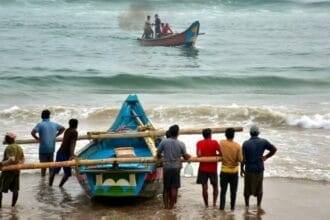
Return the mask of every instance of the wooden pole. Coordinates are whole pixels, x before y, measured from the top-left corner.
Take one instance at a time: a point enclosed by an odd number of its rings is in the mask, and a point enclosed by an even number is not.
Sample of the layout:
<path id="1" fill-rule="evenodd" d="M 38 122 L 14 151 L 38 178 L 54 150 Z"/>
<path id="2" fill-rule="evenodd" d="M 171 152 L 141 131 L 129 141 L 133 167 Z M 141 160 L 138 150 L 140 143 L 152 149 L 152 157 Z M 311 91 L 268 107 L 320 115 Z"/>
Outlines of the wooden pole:
<path id="1" fill-rule="evenodd" d="M 112 139 L 124 138 L 151 137 L 160 137 L 165 135 L 166 130 L 164 129 L 158 129 L 154 130 L 138 132 L 89 132 L 85 135 L 82 135 L 78 136 L 78 140 L 91 140 Z M 201 134 L 203 128 L 182 128 L 184 129 L 180 129 L 180 135 L 188 135 Z M 20 140 L 16 140 L 17 145 L 18 144 L 32 144 L 39 143 L 34 139 L 24 139 Z M 227 128 L 228 127 L 215 127 L 211 128 L 213 133 L 224 133 Z M 233 128 L 236 132 L 240 132 L 243 131 L 243 127 L 233 127 Z M 56 142 L 61 142 L 63 138 L 62 137 L 58 137 L 57 139 L 56 137 Z"/>
<path id="2" fill-rule="evenodd" d="M 153 157 L 155 157 L 157 153 L 157 148 L 155 144 L 155 141 L 150 137 L 144 137 L 144 140 L 148 147 Z M 134 110 L 132 108 L 132 114 L 133 114 L 135 119 L 139 126 L 145 127 L 145 126 L 142 121 L 138 116 Z M 154 128 L 153 125 L 151 123 L 151 128 L 155 129 Z"/>
<path id="3" fill-rule="evenodd" d="M 153 157 L 132 157 L 128 158 L 113 158 L 94 160 L 74 160 L 58 162 L 31 163 L 27 163 L 19 164 L 4 166 L 0 169 L 1 171 L 20 170 L 34 169 L 49 168 L 67 167 L 82 166 L 90 166 L 110 164 L 117 163 L 153 163 L 162 162 L 162 160 L 159 160 Z M 214 156 L 211 157 L 191 157 L 191 158 L 187 160 L 181 159 L 182 162 L 216 162 L 221 161 L 221 157 Z"/>

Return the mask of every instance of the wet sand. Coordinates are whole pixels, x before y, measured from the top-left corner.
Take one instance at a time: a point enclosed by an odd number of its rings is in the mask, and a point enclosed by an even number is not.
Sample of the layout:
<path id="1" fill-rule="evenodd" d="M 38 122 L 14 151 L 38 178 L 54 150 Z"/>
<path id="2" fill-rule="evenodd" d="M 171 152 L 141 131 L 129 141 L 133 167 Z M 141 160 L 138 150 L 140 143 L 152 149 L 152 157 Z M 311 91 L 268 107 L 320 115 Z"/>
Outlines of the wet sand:
<path id="1" fill-rule="evenodd" d="M 0 212 L 0 219 L 98 219 L 102 220 L 115 219 L 206 219 L 247 220 L 256 219 L 314 219 L 325 220 L 330 219 L 329 201 L 330 195 L 330 184 L 325 182 L 320 182 L 283 178 L 266 178 L 264 184 L 264 196 L 263 207 L 266 213 L 262 215 L 257 213 L 254 205 L 256 201 L 252 197 L 250 202 L 252 206 L 248 212 L 245 211 L 242 193 L 242 178 L 240 182 L 236 212 L 229 212 L 229 204 L 226 204 L 226 212 L 221 212 L 216 208 L 210 207 L 206 209 L 203 205 L 200 186 L 195 183 L 195 178 L 182 178 L 182 186 L 176 208 L 171 211 L 164 210 L 162 206 L 162 200 L 161 195 L 149 200 L 119 201 L 91 201 L 85 196 L 74 177 L 70 179 L 63 189 L 56 186 L 60 180 L 59 176 L 55 181 L 55 186 L 48 188 L 46 179 L 42 179 L 36 174 L 23 174 L 21 180 L 21 188 L 19 201 L 15 208 L 10 207 L 11 194 L 4 194 L 3 207 Z M 226 201 L 229 202 L 229 196 Z"/>

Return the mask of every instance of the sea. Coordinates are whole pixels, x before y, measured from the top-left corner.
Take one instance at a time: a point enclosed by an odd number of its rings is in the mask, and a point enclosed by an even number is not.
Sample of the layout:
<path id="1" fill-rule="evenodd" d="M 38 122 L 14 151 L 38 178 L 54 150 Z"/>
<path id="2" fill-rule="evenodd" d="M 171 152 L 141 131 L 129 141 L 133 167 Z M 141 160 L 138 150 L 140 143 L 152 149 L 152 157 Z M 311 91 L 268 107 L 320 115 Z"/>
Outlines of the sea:
<path id="1" fill-rule="evenodd" d="M 249 138 L 249 127 L 254 123 L 260 127 L 262 137 L 267 139 L 278 148 L 277 154 L 266 162 L 265 176 L 303 179 L 324 182 L 330 182 L 330 1 L 326 0 L 116 0 L 0 0 L 0 136 L 9 131 L 17 133 L 19 139 L 30 138 L 31 129 L 40 121 L 40 112 L 46 108 L 51 110 L 53 120 L 66 126 L 69 118 L 79 118 L 79 131 L 81 135 L 89 131 L 103 131 L 108 129 L 114 120 L 122 103 L 129 94 L 137 94 L 151 120 L 157 128 L 166 128 L 174 123 L 183 128 L 195 127 L 242 126 L 245 132 L 236 133 L 236 141 L 240 143 Z M 200 31 L 195 48 L 171 47 L 142 47 L 136 39 L 142 35 L 145 17 L 157 13 L 162 21 L 169 24 L 175 32 L 181 32 L 197 19 L 201 23 Z M 23 145 L 27 162 L 38 162 L 38 145 Z M 186 144 L 188 152 L 194 155 L 197 141 L 201 139 L 201 135 L 178 137 Z M 214 134 L 214 139 L 224 139 L 223 134 Z M 87 143 L 81 142 L 77 146 L 78 151 Z M 0 157 L 5 148 L 0 145 Z M 198 166 L 194 165 L 194 176 Z"/>

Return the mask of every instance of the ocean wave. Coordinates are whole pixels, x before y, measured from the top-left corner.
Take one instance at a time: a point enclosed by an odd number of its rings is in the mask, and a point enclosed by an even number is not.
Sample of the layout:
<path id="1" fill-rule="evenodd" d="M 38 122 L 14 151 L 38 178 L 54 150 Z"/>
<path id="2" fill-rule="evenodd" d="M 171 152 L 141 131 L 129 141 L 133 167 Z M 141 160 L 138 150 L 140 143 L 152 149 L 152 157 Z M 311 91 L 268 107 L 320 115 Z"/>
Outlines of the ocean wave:
<path id="1" fill-rule="evenodd" d="M 182 124 L 186 126 L 213 126 L 239 124 L 239 125 L 248 126 L 254 122 L 265 127 L 277 128 L 282 127 L 296 127 L 310 129 L 330 129 L 330 113 L 309 115 L 298 112 L 291 112 L 286 109 L 265 107 L 229 105 L 231 106 L 186 106 L 166 107 L 162 106 L 146 109 L 147 114 L 154 123 L 161 126 L 175 123 Z M 108 127 L 116 117 L 119 109 L 115 108 L 99 107 L 95 108 L 67 106 L 54 106 L 48 107 L 55 119 L 66 123 L 67 119 L 74 117 L 78 118 L 85 124 L 101 125 L 104 127 Z M 39 120 L 42 107 L 35 108 L 29 107 L 22 108 L 14 105 L 13 107 L 1 110 L 0 113 L 0 121 L 8 123 L 23 123 L 32 124 Z"/>
<path id="2" fill-rule="evenodd" d="M 147 75 L 141 75 L 121 74 L 106 76 L 99 74 L 90 75 L 90 70 L 88 76 L 84 76 L 69 74 L 71 72 L 75 70 L 65 69 L 62 70 L 55 70 L 69 72 L 66 75 L 25 76 L 11 76 L 9 75 L 1 77 L 0 82 L 6 83 L 7 82 L 15 87 L 22 85 L 37 86 L 40 88 L 45 87 L 49 88 L 58 85 L 62 87 L 75 85 L 87 88 L 93 87 L 94 88 L 104 90 L 111 90 L 115 89 L 124 91 L 133 89 L 146 91 L 150 90 L 163 91 L 169 91 L 174 88 L 176 91 L 185 90 L 197 90 L 195 91 L 205 90 L 210 91 L 225 88 L 229 88 L 238 87 L 243 89 L 246 88 L 260 88 L 264 89 L 283 88 L 301 88 L 330 89 L 330 78 L 325 78 L 321 79 L 315 78 L 293 78 L 278 76 L 213 76 L 209 75 L 189 76 L 184 76 L 162 77 Z"/>

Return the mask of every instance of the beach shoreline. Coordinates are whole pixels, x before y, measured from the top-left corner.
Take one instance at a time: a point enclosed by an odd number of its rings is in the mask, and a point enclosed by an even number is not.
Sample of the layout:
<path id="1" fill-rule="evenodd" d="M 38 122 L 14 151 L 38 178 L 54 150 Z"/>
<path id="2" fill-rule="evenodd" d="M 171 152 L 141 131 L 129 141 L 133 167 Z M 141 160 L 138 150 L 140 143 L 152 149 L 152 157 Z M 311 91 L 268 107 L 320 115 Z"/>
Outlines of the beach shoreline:
<path id="1" fill-rule="evenodd" d="M 13 208 L 10 207 L 11 194 L 4 194 L 3 206 L 0 213 L 0 219 L 103 219 L 101 220 L 113 219 L 221 219 L 291 219 L 295 218 L 300 220 L 315 219 L 325 220 L 330 218 L 330 213 L 327 206 L 330 196 L 330 183 L 325 181 L 316 181 L 300 179 L 270 177 L 264 179 L 264 192 L 263 207 L 265 214 L 261 215 L 257 213 L 255 205 L 255 199 L 251 198 L 251 207 L 248 213 L 245 209 L 242 190 L 243 188 L 243 179 L 240 177 L 236 209 L 233 213 L 229 211 L 229 193 L 227 196 L 226 208 L 224 212 L 220 212 L 218 207 L 211 207 L 205 208 L 203 204 L 201 192 L 201 187 L 195 183 L 195 177 L 182 177 L 182 186 L 180 190 L 178 201 L 175 209 L 170 211 L 163 209 L 162 196 L 158 195 L 152 199 L 131 201 L 124 203 L 92 201 L 85 195 L 74 177 L 70 179 L 63 189 L 56 186 L 60 180 L 60 175 L 56 178 L 54 187 L 48 187 L 48 183 L 47 179 L 41 179 L 38 174 L 32 174 L 24 173 L 21 178 L 21 186 L 20 195 L 17 206 Z M 209 196 L 213 193 L 209 187 Z"/>

